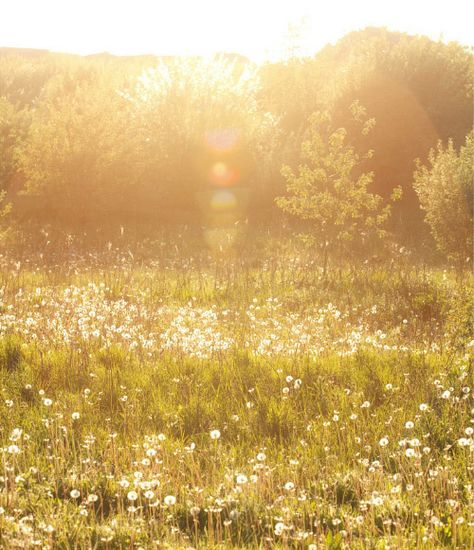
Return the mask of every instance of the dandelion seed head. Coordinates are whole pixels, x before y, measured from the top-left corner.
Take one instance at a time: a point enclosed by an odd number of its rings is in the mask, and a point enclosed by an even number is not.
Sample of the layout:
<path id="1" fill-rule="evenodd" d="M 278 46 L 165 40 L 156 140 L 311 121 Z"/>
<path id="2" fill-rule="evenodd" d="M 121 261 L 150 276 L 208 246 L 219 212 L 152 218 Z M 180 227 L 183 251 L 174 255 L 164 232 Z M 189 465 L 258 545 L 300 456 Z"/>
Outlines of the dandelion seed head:
<path id="1" fill-rule="evenodd" d="M 166 495 L 164 499 L 164 504 L 167 506 L 172 506 L 176 504 L 176 497 L 172 495 Z"/>
<path id="2" fill-rule="evenodd" d="M 218 440 L 221 436 L 221 432 L 217 429 L 215 429 L 210 431 L 210 438 L 213 440 Z"/>

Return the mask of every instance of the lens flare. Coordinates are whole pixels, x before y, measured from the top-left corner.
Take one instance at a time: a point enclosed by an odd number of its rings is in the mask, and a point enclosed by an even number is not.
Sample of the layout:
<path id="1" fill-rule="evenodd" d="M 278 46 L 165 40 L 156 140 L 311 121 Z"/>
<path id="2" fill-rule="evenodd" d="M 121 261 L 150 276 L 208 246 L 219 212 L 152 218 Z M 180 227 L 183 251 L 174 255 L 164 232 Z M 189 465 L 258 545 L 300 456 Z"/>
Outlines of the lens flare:
<path id="1" fill-rule="evenodd" d="M 225 128 L 221 129 L 216 129 L 210 130 L 205 133 L 205 142 L 208 147 L 218 152 L 227 152 L 233 149 L 238 144 L 240 137 L 240 133 L 238 129 L 232 128 Z"/>
<path id="2" fill-rule="evenodd" d="M 219 255 L 231 253 L 235 245 L 238 235 L 242 230 L 238 223 L 243 213 L 244 207 L 242 200 L 242 179 L 245 174 L 245 152 L 242 147 L 240 130 L 234 128 L 214 128 L 204 132 L 203 139 L 205 147 L 199 165 L 202 169 L 201 175 L 205 174 L 209 190 L 200 192 L 198 200 L 205 217 L 204 237 L 210 249 Z"/>
<path id="3" fill-rule="evenodd" d="M 237 198 L 233 192 L 228 190 L 219 190 L 214 192 L 210 202 L 210 206 L 213 212 L 225 212 L 233 210 L 237 208 L 238 203 Z"/>
<path id="4" fill-rule="evenodd" d="M 239 178 L 239 171 L 228 166 L 225 162 L 220 161 L 215 163 L 212 167 L 210 171 L 209 179 L 212 184 L 219 186 L 228 186 L 234 184 Z"/>

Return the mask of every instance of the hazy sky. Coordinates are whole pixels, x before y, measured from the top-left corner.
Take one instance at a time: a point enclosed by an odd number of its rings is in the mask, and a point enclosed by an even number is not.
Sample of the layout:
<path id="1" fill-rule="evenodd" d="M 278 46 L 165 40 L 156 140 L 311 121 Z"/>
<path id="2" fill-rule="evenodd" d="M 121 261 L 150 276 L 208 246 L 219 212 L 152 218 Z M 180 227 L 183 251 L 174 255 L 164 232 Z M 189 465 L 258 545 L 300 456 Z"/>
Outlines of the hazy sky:
<path id="1" fill-rule="evenodd" d="M 414 34 L 425 34 L 434 39 L 453 40 L 469 45 L 474 43 L 472 24 L 474 11 L 469 0 L 401 0 L 388 2 L 383 0 L 200 0 L 0 0 L 0 46 L 30 47 L 85 54 L 106 51 L 116 54 L 208 54 L 216 51 L 239 52 L 257 61 L 280 57 L 290 44 L 288 26 L 302 23 L 301 52 L 307 54 L 314 53 L 328 42 L 334 42 L 349 31 L 371 26 L 381 26 Z"/>

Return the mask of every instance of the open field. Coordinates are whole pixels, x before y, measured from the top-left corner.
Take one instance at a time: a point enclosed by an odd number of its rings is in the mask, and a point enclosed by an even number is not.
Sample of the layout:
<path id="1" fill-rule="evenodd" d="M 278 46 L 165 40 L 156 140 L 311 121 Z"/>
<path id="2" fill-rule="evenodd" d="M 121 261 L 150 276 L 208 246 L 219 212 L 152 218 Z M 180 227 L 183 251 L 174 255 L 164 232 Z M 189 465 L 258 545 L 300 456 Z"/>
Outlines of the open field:
<path id="1" fill-rule="evenodd" d="M 442 8 L 435 3 L 329 2 L 100 1 L 5 0 L 0 21 L 0 548 L 80 550 L 217 549 L 367 550 L 474 549 L 474 128 L 474 59 L 466 0 L 454 0 Z"/>
<path id="2" fill-rule="evenodd" d="M 229 258 L 210 258 L 207 252 L 188 253 L 184 237 L 176 246 L 159 249 L 145 261 L 135 253 L 112 250 L 91 256 L 59 261 L 2 259 L 0 322 L 1 429 L 0 541 L 6 547 L 111 548 L 403 548 L 474 547 L 474 386 L 472 324 L 472 279 L 443 269 L 423 267 L 401 253 L 389 264 L 334 269 L 324 278 L 309 254 L 293 244 L 259 243 Z"/>

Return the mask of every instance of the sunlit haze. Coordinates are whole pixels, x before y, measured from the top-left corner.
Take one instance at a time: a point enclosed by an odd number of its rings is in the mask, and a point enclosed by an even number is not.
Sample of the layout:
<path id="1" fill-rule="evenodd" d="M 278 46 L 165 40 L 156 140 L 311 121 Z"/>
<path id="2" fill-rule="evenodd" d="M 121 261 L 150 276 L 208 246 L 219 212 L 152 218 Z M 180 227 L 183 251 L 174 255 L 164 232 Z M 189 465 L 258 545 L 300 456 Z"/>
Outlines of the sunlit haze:
<path id="1" fill-rule="evenodd" d="M 3 0 L 0 22 L 0 47 L 40 48 L 55 51 L 88 54 L 106 51 L 118 55 L 152 54 L 163 55 L 207 55 L 217 52 L 240 53 L 256 61 L 271 60 L 284 57 L 292 50 L 304 55 L 312 55 L 327 43 L 336 41 L 348 32 L 371 26 L 384 26 L 391 30 L 426 35 L 436 40 L 450 41 L 454 40 L 468 45 L 472 43 L 472 27 L 469 16 L 470 4 L 467 0 L 454 0 L 450 2 L 416 1 L 403 0 L 391 3 L 371 0 L 318 2 L 314 0 L 294 0 L 290 2 L 256 1 L 177 0 L 173 1 L 127 0 Z"/>

